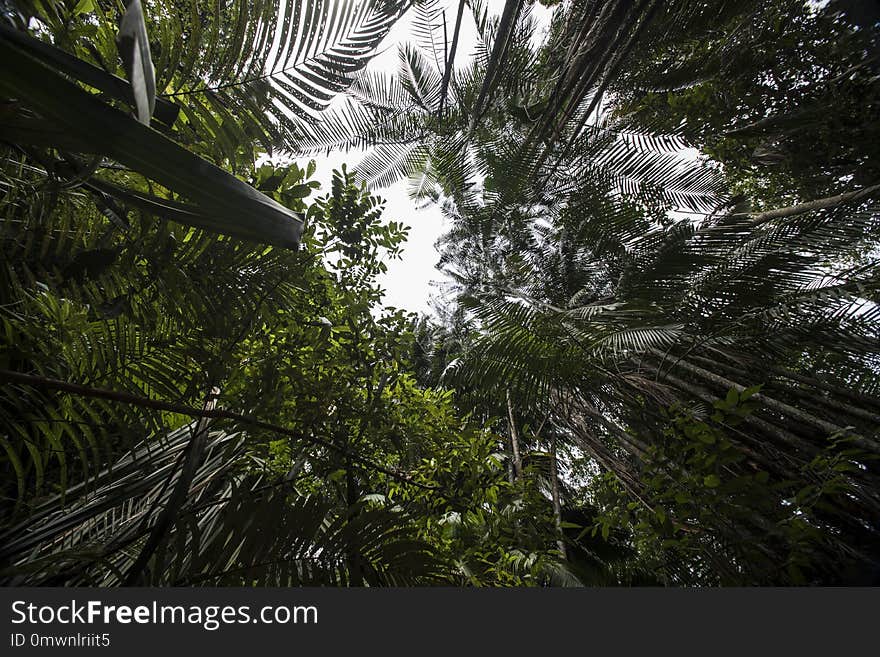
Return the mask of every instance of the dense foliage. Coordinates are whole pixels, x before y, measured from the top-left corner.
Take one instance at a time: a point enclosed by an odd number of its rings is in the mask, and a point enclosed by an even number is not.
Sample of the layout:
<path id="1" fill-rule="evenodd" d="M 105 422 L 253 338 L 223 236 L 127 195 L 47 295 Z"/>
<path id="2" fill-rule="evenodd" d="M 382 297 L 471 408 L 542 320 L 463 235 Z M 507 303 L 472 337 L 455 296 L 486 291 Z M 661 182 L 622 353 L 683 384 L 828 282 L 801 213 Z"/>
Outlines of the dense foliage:
<path id="1" fill-rule="evenodd" d="M 7 584 L 178 585 L 710 585 L 875 583 L 880 561 L 880 327 L 878 260 L 880 16 L 856 3 L 783 0 L 529 2 L 360 1 L 232 2 L 2 2 L 0 97 L 0 319 L 3 337 L 0 353 L 0 575 Z M 405 177 L 415 202 L 439 204 L 450 228 L 438 243 L 448 293 L 430 318 L 383 306 L 379 278 L 405 247 L 407 229 L 397 217 L 385 217 L 377 190 Z M 335 172 L 329 190 L 314 181 L 315 159 L 330 149 L 367 149 L 358 165 Z M 395 24 L 412 26 L 393 74 L 366 65 Z M 467 29 L 476 33 L 476 54 L 455 54 Z M 550 16 L 545 32 L 534 14 Z"/>

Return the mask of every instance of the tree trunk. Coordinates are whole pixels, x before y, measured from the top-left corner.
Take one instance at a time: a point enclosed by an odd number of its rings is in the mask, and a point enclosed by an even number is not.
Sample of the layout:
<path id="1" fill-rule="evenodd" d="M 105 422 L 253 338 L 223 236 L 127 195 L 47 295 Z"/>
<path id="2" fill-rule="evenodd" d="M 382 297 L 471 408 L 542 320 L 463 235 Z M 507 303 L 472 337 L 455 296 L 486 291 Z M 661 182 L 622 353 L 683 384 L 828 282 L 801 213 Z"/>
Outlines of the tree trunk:
<path id="1" fill-rule="evenodd" d="M 347 556 L 349 575 L 349 585 L 355 587 L 360 587 L 364 585 L 363 571 L 360 554 L 357 545 L 350 540 L 347 545 Z M 354 476 L 352 459 L 346 459 L 346 497 L 347 513 L 352 513 L 352 510 L 356 505 L 360 497 L 360 493 Z"/>
<path id="2" fill-rule="evenodd" d="M 485 75 L 478 97 L 473 107 L 468 130 L 469 135 L 473 133 L 483 114 L 483 107 L 487 100 L 498 70 L 504 58 L 518 17 L 523 7 L 523 0 L 507 0 L 497 27 L 492 51 L 489 58 Z"/>
<path id="3" fill-rule="evenodd" d="M 844 432 L 845 428 L 826 421 L 800 409 L 787 404 L 765 394 L 758 393 L 753 396 L 754 400 L 763 403 L 767 407 L 804 425 L 827 437 Z M 740 393 L 745 387 L 731 380 L 708 371 L 682 359 L 678 359 L 673 362 L 674 366 L 681 368 L 705 380 L 728 389 L 732 388 Z M 873 440 L 860 436 L 851 436 L 852 443 L 862 449 L 871 453 L 880 454 L 880 446 Z M 663 359 L 664 354 L 658 350 L 652 349 L 653 354 Z"/>
<path id="4" fill-rule="evenodd" d="M 744 419 L 745 424 L 756 429 L 772 440 L 775 445 L 787 445 L 792 448 L 807 455 L 807 461 L 819 453 L 819 448 L 785 429 L 756 415 L 752 414 Z M 679 390 L 686 391 L 710 405 L 718 398 L 717 394 L 677 378 L 669 374 L 662 374 L 663 378 Z"/>
<path id="5" fill-rule="evenodd" d="M 517 479 L 521 478 L 522 472 L 522 463 L 520 453 L 519 439 L 515 421 L 512 402 L 509 389 L 506 390 L 506 399 L 508 415 L 508 424 L 513 458 L 514 478 Z"/>
<path id="6" fill-rule="evenodd" d="M 848 399 L 854 403 L 880 410 L 880 399 L 876 398 L 823 381 L 779 367 L 775 367 L 770 370 L 773 374 L 813 387 L 824 390 L 828 392 Z"/>
<path id="7" fill-rule="evenodd" d="M 562 527 L 561 503 L 560 499 L 559 480 L 557 453 L 557 439 L 554 432 L 550 439 L 550 465 L 551 491 L 557 540 L 558 547 L 563 559 L 567 559 L 567 555 Z"/>
<path id="8" fill-rule="evenodd" d="M 448 53 L 445 57 L 445 69 L 443 78 L 441 84 L 441 88 L 439 104 L 438 117 L 442 122 L 443 119 L 447 92 L 454 66 L 465 4 L 465 0 L 460 0 L 454 30 L 453 39 Z M 445 30 L 445 12 L 444 14 L 444 32 Z"/>
<path id="9" fill-rule="evenodd" d="M 876 426 L 880 426 L 880 415 L 860 407 L 854 406 L 820 394 L 815 391 L 793 385 L 791 383 L 775 380 L 770 380 L 767 385 L 785 393 L 808 401 L 814 405 L 825 406 L 837 419 L 847 415 L 856 420 L 862 420 L 872 423 Z M 766 376 L 766 372 L 760 375 L 752 374 L 745 370 L 694 354 L 689 354 L 688 359 L 706 366 L 711 369 L 720 369 L 743 380 L 749 380 L 758 381 L 757 376 Z M 812 384 L 807 384 L 811 387 L 819 387 Z"/>

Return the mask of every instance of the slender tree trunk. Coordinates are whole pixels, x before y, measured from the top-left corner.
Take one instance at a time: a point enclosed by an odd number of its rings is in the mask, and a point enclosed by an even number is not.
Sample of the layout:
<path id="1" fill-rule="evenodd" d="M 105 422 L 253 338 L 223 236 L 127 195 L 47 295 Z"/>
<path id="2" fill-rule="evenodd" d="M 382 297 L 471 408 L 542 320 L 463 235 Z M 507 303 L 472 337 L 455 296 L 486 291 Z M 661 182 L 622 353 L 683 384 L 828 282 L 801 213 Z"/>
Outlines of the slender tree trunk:
<path id="1" fill-rule="evenodd" d="M 797 373 L 783 368 L 775 367 L 770 371 L 779 376 L 813 387 L 824 390 L 828 392 L 848 399 L 854 403 L 880 410 L 880 399 L 860 393 L 816 379 L 816 378 Z"/>
<path id="2" fill-rule="evenodd" d="M 872 423 L 880 427 L 880 415 L 860 407 L 854 406 L 829 397 L 818 394 L 814 391 L 796 386 L 786 382 L 775 381 L 769 383 L 773 387 L 781 390 L 786 393 L 806 400 L 815 405 L 823 406 L 833 413 L 835 417 L 840 418 L 845 415 Z M 720 369 L 743 380 L 756 380 L 755 375 L 736 367 L 694 354 L 689 354 L 688 359 L 706 366 L 711 369 Z M 809 387 L 815 387 L 811 382 Z M 758 376 L 766 376 L 766 371 L 764 374 Z"/>
<path id="3" fill-rule="evenodd" d="M 642 503 L 646 509 L 653 510 L 642 497 L 642 485 L 636 473 L 616 455 L 611 453 L 592 432 L 584 418 L 576 413 L 569 413 L 565 428 L 570 430 L 577 446 L 596 460 L 601 467 L 615 476 L 627 492 Z"/>
<path id="4" fill-rule="evenodd" d="M 557 448 L 557 439 L 555 433 L 551 433 L 550 444 L 550 453 L 551 457 L 550 462 L 551 491 L 557 540 L 557 544 L 563 559 L 567 559 L 567 554 L 562 527 L 561 502 L 560 497 Z"/>
<path id="5" fill-rule="evenodd" d="M 349 575 L 349 585 L 355 587 L 359 587 L 364 586 L 363 571 L 360 554 L 356 546 L 353 542 L 349 541 L 347 547 L 347 556 Z M 360 496 L 353 469 L 354 465 L 350 459 L 346 459 L 346 497 L 347 513 L 351 513 L 358 501 Z"/>
<path id="6" fill-rule="evenodd" d="M 473 107 L 468 130 L 469 134 L 472 134 L 483 113 L 483 108 L 488 98 L 498 70 L 504 58 L 509 44 L 510 38 L 523 5 L 523 0 L 507 0 L 497 27 L 492 51 L 489 58 L 484 80 L 477 99 Z"/>
<path id="7" fill-rule="evenodd" d="M 809 413 L 778 400 L 765 394 L 759 393 L 754 395 L 754 399 L 764 404 L 769 408 L 809 427 L 826 437 L 844 431 L 844 427 L 828 422 Z M 740 392 L 746 388 L 731 380 L 708 371 L 682 359 L 674 360 L 674 366 L 681 368 L 705 380 L 728 389 L 732 388 Z M 868 452 L 880 454 L 880 446 L 875 441 L 859 436 L 850 436 L 853 444 Z M 658 350 L 652 349 L 653 354 L 661 358 L 665 355 Z"/>
<path id="8" fill-rule="evenodd" d="M 458 44 L 464 9 L 466 2 L 465 0 L 460 0 L 454 30 L 452 42 L 447 55 L 445 57 L 445 69 L 443 78 L 441 84 L 441 88 L 439 104 L 438 118 L 442 121 L 444 114 L 446 100 L 446 96 L 449 84 L 454 68 L 454 63 Z M 445 31 L 445 12 L 444 14 L 444 33 Z"/>
<path id="9" fill-rule="evenodd" d="M 771 438 L 776 445 L 784 444 L 812 457 L 818 454 L 819 450 L 816 446 L 802 439 L 789 431 L 753 414 L 745 418 L 744 423 L 757 429 L 766 436 Z M 710 405 L 717 399 L 718 394 L 696 385 L 691 384 L 672 375 L 664 373 L 662 377 L 677 389 L 688 392 Z"/>
<path id="10" fill-rule="evenodd" d="M 779 420 L 774 418 L 772 422 L 753 415 L 745 417 L 744 424 L 758 430 L 774 444 L 791 446 L 795 451 L 789 452 L 780 446 L 778 451 L 785 455 L 785 458 L 766 458 L 745 446 L 739 440 L 735 441 L 737 448 L 769 472 L 773 473 L 782 479 L 796 479 L 800 476 L 782 464 L 793 457 L 796 463 L 802 465 L 807 463 L 821 451 L 818 446 L 804 440 L 777 424 L 791 419 L 790 417 Z M 875 493 L 878 482 L 876 475 L 869 471 L 862 471 L 851 474 L 852 478 L 858 482 L 857 493 L 859 499 L 874 509 L 880 509 L 880 498 Z M 716 396 L 710 392 L 668 374 L 663 374 L 664 379 L 678 389 L 689 392 L 698 398 L 711 404 Z M 754 443 L 749 435 L 733 427 L 728 427 L 735 433 L 753 443 L 758 450 L 762 448 L 760 442 Z M 855 437 L 856 443 L 866 443 L 867 439 Z M 650 363 L 644 363 L 649 367 L 653 367 Z M 764 450 L 768 445 L 763 445 Z"/>
<path id="11" fill-rule="evenodd" d="M 522 472 L 522 464 L 520 452 L 519 438 L 514 417 L 513 407 L 509 388 L 506 392 L 506 399 L 508 415 L 508 424 L 513 458 L 514 478 L 517 479 L 521 478 Z"/>

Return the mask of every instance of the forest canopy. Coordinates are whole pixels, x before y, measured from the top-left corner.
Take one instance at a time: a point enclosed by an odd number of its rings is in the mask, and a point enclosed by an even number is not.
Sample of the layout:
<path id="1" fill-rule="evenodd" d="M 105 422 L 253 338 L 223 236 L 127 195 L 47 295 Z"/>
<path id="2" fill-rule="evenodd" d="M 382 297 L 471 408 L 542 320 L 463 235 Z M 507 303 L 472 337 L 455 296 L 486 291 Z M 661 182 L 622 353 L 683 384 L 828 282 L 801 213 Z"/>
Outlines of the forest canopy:
<path id="1" fill-rule="evenodd" d="M 880 10 L 876 2 L 779 0 L 503 0 L 218 0 L 0 0 L 0 579 L 5 585 L 156 586 L 700 586 L 878 584 L 880 577 Z M 391 260 L 405 256 L 408 217 L 385 216 L 382 189 L 404 180 L 414 205 L 435 205 L 445 217 L 437 264 L 448 280 L 431 316 L 385 306 L 380 281 Z M 318 164 L 333 151 L 349 158 L 324 187 L 315 179 Z M 368 66 L 386 46 L 399 51 L 394 71 Z"/>

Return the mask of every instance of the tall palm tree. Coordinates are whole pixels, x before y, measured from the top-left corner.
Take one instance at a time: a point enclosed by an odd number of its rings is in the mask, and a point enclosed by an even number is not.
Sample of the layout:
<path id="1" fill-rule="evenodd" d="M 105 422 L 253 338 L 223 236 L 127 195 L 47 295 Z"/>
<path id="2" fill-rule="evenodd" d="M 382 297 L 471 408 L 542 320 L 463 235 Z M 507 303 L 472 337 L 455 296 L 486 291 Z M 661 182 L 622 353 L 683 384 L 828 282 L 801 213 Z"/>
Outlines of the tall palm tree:
<path id="1" fill-rule="evenodd" d="M 532 129 L 492 143 L 482 194 L 467 204 L 445 204 L 453 228 L 442 240 L 442 262 L 478 328 L 476 337 L 449 372 L 449 384 L 483 393 L 482 406 L 497 404 L 513 385 L 519 406 L 546 408 L 561 438 L 587 454 L 654 523 L 672 522 L 670 533 L 695 534 L 702 554 L 728 555 L 670 572 L 671 581 L 759 581 L 838 581 L 845 563 L 870 564 L 878 539 L 877 295 L 875 186 L 849 187 L 861 159 L 841 163 L 847 173 L 833 196 L 803 199 L 759 187 L 760 175 L 751 174 L 748 198 L 719 190 L 713 170 L 685 166 L 688 188 L 676 187 L 680 169 L 662 164 L 665 150 L 680 138 L 651 134 L 658 116 L 670 127 L 680 114 L 624 114 L 625 84 L 655 63 L 657 38 L 674 50 L 698 49 L 693 35 L 726 27 L 717 38 L 748 53 L 749 37 L 737 31 L 762 8 L 753 3 L 728 3 L 710 16 L 696 3 L 672 3 L 661 8 L 650 3 L 567 3 L 557 12 L 546 57 L 561 61 L 546 109 L 535 107 Z M 671 489 L 697 477 L 709 494 L 718 487 L 727 499 L 752 506 L 753 517 L 738 518 L 725 511 L 717 524 L 651 488 L 660 476 Z M 730 446 L 736 458 L 702 472 L 695 461 L 678 462 L 665 438 L 686 425 L 690 435 Z M 803 576 L 792 546 L 804 536 L 787 533 L 802 517 L 818 542 L 812 574 Z M 746 86 L 760 71 L 733 68 L 718 75 L 713 84 Z M 737 498 L 734 487 L 752 485 L 756 499 Z M 850 133 L 840 150 L 864 151 Z M 598 67 L 595 57 L 610 41 L 617 44 Z M 596 112 L 607 101 L 608 122 L 593 123 Z M 779 487 L 769 490 L 751 478 L 769 476 Z M 757 555 L 741 543 L 747 535 L 765 552 Z M 652 179 L 654 163 L 638 149 L 655 153 L 659 178 Z M 808 31 L 826 18 L 803 18 Z M 841 35 L 853 30 L 832 16 Z M 791 205 L 765 209 L 781 197 Z M 646 174 L 645 185 L 627 183 Z M 699 121 L 699 104 L 688 120 Z M 821 469 L 833 462 L 837 475 Z M 638 146 L 622 156 L 627 142 Z"/>

